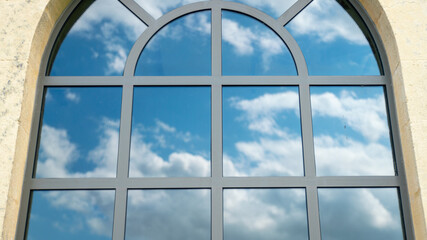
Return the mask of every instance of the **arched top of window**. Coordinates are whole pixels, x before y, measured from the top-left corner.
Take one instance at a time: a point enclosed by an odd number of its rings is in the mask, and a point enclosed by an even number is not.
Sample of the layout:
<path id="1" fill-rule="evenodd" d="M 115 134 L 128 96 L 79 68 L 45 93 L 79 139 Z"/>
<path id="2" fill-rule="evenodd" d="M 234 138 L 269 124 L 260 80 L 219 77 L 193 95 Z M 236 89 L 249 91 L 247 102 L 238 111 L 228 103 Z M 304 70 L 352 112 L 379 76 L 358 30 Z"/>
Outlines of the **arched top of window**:
<path id="1" fill-rule="evenodd" d="M 346 1 L 336 0 L 293 1 L 260 1 L 248 0 L 224 1 L 219 5 L 213 1 L 182 0 L 170 1 L 140 1 L 100 0 L 96 1 L 82 1 L 71 14 L 58 36 L 53 49 L 47 71 L 49 76 L 119 76 L 124 74 L 124 68 L 128 69 L 130 75 L 153 76 L 208 76 L 212 74 L 212 60 L 221 64 L 221 74 L 225 76 L 230 75 L 286 76 L 306 74 L 313 75 L 380 75 L 383 71 L 382 66 L 376 45 L 365 23 L 351 4 Z M 211 22 L 212 9 L 222 10 L 221 22 Z M 214 39 L 222 39 L 221 43 Z"/>

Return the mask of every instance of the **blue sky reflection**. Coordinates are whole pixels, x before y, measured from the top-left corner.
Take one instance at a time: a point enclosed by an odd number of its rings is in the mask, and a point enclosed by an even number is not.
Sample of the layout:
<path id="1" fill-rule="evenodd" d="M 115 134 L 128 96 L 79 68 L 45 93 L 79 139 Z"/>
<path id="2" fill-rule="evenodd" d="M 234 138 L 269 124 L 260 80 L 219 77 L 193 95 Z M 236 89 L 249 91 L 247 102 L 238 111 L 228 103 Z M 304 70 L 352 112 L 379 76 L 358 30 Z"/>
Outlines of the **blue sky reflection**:
<path id="1" fill-rule="evenodd" d="M 77 239 L 84 240 L 105 240 L 112 239 L 113 225 L 114 199 L 114 191 L 74 191 L 33 191 L 32 195 L 31 208 L 28 231 L 26 239 L 31 240 L 55 240 L 59 239 L 66 240 L 73 240 Z"/>
<path id="2" fill-rule="evenodd" d="M 106 177 L 115 177 L 117 161 L 119 128 L 121 108 L 121 87 L 77 87 L 71 88 L 51 87 L 46 89 L 43 120 L 37 164 L 36 177 L 41 178 Z"/>
<path id="3" fill-rule="evenodd" d="M 126 227 L 126 240 L 146 239 L 155 240 L 163 240 L 167 239 L 182 240 L 211 240 L 211 221 L 210 219 L 211 207 L 210 198 L 211 200 L 210 190 L 200 189 L 195 190 L 129 190 L 128 195 L 127 220 Z"/>
<path id="4" fill-rule="evenodd" d="M 278 35 L 265 25 L 254 19 L 245 15 L 229 11 L 223 11 L 222 14 L 222 65 L 223 75 L 296 75 L 296 68 L 292 57 L 287 47 Z"/>
<path id="5" fill-rule="evenodd" d="M 367 39 L 363 32 L 352 18 L 336 0 L 314 0 L 294 18 L 286 25 L 286 29 L 291 33 L 299 45 L 305 57 L 308 66 L 309 74 L 314 75 L 379 75 L 380 73 L 376 59 Z"/>
<path id="6" fill-rule="evenodd" d="M 394 167 L 389 128 L 386 109 L 384 92 L 382 87 L 310 87 L 313 119 L 313 130 L 317 171 L 317 175 L 323 176 L 338 175 L 394 175 Z"/>
<path id="7" fill-rule="evenodd" d="M 129 52 L 136 40 L 146 28 L 142 22 L 117 0 L 97 0 L 92 4 L 74 24 L 63 41 L 53 63 L 50 76 L 119 76 L 123 74 L 124 66 Z"/>
<path id="8" fill-rule="evenodd" d="M 224 189 L 224 240 L 277 240 L 281 239 L 304 240 L 308 239 L 307 215 L 306 204 L 306 198 L 304 189 Z"/>
<path id="9" fill-rule="evenodd" d="M 194 76 L 211 75 L 211 16 L 210 11 L 203 11 L 184 16 L 175 20 L 164 27 L 152 37 L 143 50 L 138 61 L 135 72 L 135 76 L 172 76 L 189 75 Z"/>
<path id="10" fill-rule="evenodd" d="M 367 240 L 376 240 L 380 239 L 395 240 L 403 240 L 402 226 L 398 195 L 396 188 L 354 188 L 350 189 L 319 189 L 319 204 L 321 231 L 323 240 L 333 240 L 337 239 L 356 240 L 362 239 Z"/>
<path id="11" fill-rule="evenodd" d="M 303 176 L 303 167 L 301 133 L 298 87 L 223 87 L 223 142 L 224 176 Z"/>
<path id="12" fill-rule="evenodd" d="M 206 177 L 210 176 L 211 103 L 210 92 L 210 87 L 137 87 L 134 91 L 134 101 L 130 161 L 130 177 Z"/>

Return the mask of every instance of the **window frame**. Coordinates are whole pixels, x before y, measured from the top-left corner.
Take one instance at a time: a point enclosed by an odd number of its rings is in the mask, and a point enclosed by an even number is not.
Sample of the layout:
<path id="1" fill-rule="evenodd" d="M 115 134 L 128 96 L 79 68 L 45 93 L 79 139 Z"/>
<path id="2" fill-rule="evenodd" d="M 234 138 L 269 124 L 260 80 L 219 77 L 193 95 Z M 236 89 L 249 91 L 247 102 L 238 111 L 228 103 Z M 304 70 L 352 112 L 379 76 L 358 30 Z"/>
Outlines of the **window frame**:
<path id="1" fill-rule="evenodd" d="M 44 52 L 38 78 L 33 118 L 16 235 L 16 239 L 24 239 L 26 234 L 31 201 L 31 192 L 37 190 L 115 190 L 113 239 L 124 239 L 125 230 L 127 191 L 131 189 L 211 189 L 211 237 L 215 240 L 223 238 L 223 189 L 234 188 L 306 188 L 307 220 L 310 239 L 321 239 L 318 196 L 317 188 L 348 188 L 365 187 L 369 188 L 388 187 L 397 188 L 400 198 L 403 229 L 406 239 L 415 239 L 403 156 L 397 118 L 397 114 L 390 68 L 384 46 L 374 24 L 361 4 L 356 0 L 348 0 L 363 20 L 372 36 L 378 51 L 382 75 L 376 76 L 313 76 L 308 74 L 308 68 L 301 50 L 295 40 L 283 26 L 308 5 L 313 0 L 299 0 L 279 18 L 275 19 L 257 9 L 239 3 L 217 0 L 192 3 L 171 11 L 156 20 L 132 0 L 118 0 L 148 26 L 132 48 L 127 59 L 123 76 L 101 76 L 91 77 L 51 76 L 47 75 L 51 57 L 55 52 L 56 41 L 65 23 L 75 9 L 83 0 L 77 0 L 71 2 L 56 24 Z M 122 102 L 117 170 L 116 178 L 60 179 L 37 179 L 33 177 L 41 123 L 44 92 L 47 87 L 61 87 L 108 86 L 122 87 Z M 210 86 L 211 93 L 211 177 L 191 178 L 148 178 L 128 178 L 133 94 L 134 86 Z M 222 156 L 222 86 L 298 86 L 299 91 L 304 167 L 304 177 L 223 177 Z M 310 91 L 310 86 L 383 86 L 385 94 L 394 158 L 397 176 L 342 176 L 320 177 L 316 176 L 313 136 Z M 210 9 L 212 16 L 211 52 L 212 76 L 188 76 L 183 77 L 165 76 L 133 76 L 141 52 L 152 36 L 168 23 L 184 15 Z M 287 45 L 296 65 L 297 76 L 222 76 L 221 62 L 222 58 L 221 47 L 222 43 L 221 10 L 235 11 L 253 17 L 271 28 Z"/>

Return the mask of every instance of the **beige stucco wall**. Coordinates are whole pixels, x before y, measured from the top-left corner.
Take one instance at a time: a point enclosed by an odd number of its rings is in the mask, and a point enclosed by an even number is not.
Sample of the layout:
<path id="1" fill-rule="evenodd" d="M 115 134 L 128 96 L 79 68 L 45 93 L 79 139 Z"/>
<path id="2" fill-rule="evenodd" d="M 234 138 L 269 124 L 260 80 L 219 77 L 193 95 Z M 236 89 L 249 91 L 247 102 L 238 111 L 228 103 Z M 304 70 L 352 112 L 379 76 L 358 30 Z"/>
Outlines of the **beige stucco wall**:
<path id="1" fill-rule="evenodd" d="M 1 239 L 14 239 L 18 211 L 30 130 L 36 83 L 42 54 L 54 24 L 66 6 L 72 0 L 0 0 L 0 59 L 0 233 Z M 423 209 L 427 209 L 427 102 L 427 0 L 361 0 L 377 27 L 383 40 L 389 58 L 397 104 L 399 124 L 408 179 L 412 211 L 417 239 L 427 239 L 426 225 L 427 219 Z"/>

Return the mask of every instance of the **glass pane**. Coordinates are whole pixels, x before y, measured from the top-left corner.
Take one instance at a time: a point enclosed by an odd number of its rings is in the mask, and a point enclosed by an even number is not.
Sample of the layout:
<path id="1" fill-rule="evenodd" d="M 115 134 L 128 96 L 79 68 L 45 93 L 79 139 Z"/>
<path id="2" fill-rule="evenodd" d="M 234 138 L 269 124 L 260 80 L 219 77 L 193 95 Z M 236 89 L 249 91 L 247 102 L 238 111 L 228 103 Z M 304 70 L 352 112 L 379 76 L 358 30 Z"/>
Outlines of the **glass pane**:
<path id="1" fill-rule="evenodd" d="M 319 206 L 321 226 L 322 240 L 333 240 L 337 239 L 356 240 L 376 240 L 380 239 L 395 240 L 403 240 L 402 226 L 398 195 L 396 188 L 378 188 L 372 189 L 364 188 L 354 189 L 319 189 Z"/>
<path id="2" fill-rule="evenodd" d="M 296 75 L 296 68 L 292 57 L 287 47 L 278 35 L 265 25 L 258 21 L 248 16 L 229 11 L 222 11 L 222 57 L 223 63 L 222 65 L 223 75 Z"/>
<path id="3" fill-rule="evenodd" d="M 134 91 L 134 101 L 130 161 L 130 177 L 210 177 L 210 154 L 211 118 L 210 87 L 137 87 Z"/>
<path id="4" fill-rule="evenodd" d="M 294 37 L 301 49 L 307 62 L 309 73 L 312 75 L 379 75 L 381 71 L 379 67 L 377 50 L 372 48 L 375 44 L 366 26 L 360 17 L 350 4 L 346 1 L 338 0 L 314 0 L 289 23 L 285 27 Z"/>
<path id="5" fill-rule="evenodd" d="M 105 240 L 112 239 L 113 225 L 114 199 L 114 191 L 97 190 L 95 191 L 71 191 L 33 191 L 28 225 L 27 240 L 55 240 L 59 239 L 66 240 L 73 240 L 77 239 L 84 240 Z"/>
<path id="6" fill-rule="evenodd" d="M 36 178 L 65 178 L 88 177 L 115 177 L 116 172 L 121 105 L 121 87 L 77 87 L 73 88 L 57 87 L 50 87 L 45 90 L 43 120 L 39 145 L 36 173 Z"/>
<path id="7" fill-rule="evenodd" d="M 129 52 L 137 39 L 147 27 L 142 22 L 117 0 L 98 0 L 96 1 L 83 1 L 72 14 L 65 25 L 56 42 L 56 46 L 51 58 L 52 64 L 49 76 L 91 76 L 122 75 Z"/>
<path id="8" fill-rule="evenodd" d="M 296 0 L 226 0 L 245 4 L 258 9 L 275 18 L 279 17 L 295 3 L 298 1 Z"/>
<path id="9" fill-rule="evenodd" d="M 178 8 L 187 4 L 203 1 L 204 0 L 166 0 L 168 1 L 162 0 L 135 0 L 139 5 L 153 17 L 156 19 L 160 17 L 170 11 L 176 8 Z"/>
<path id="10" fill-rule="evenodd" d="M 209 190 L 199 190 L 130 190 L 128 193 L 128 202 L 126 228 L 126 240 L 140 239 L 161 240 L 165 239 L 184 240 L 211 240 L 210 201 L 211 198 Z"/>
<path id="11" fill-rule="evenodd" d="M 207 75 L 211 75 L 211 16 L 210 11 L 202 11 L 179 18 L 161 29 L 147 44 L 141 54 L 136 67 L 135 75 L 140 76 L 170 76 L 189 75 L 194 76 Z"/>
<path id="12" fill-rule="evenodd" d="M 367 175 L 395 175 L 393 156 L 385 100 L 384 92 L 382 87 L 310 87 L 313 119 L 313 129 L 317 175 L 322 176 L 328 176 L 339 175 L 344 176 Z"/>
<path id="13" fill-rule="evenodd" d="M 299 103 L 298 87 L 223 87 L 223 167 L 225 176 L 303 176 L 303 166 Z"/>
<path id="14" fill-rule="evenodd" d="M 286 239 L 299 240 L 308 239 L 306 198 L 304 189 L 226 189 L 224 192 L 224 240 L 275 240 Z"/>

